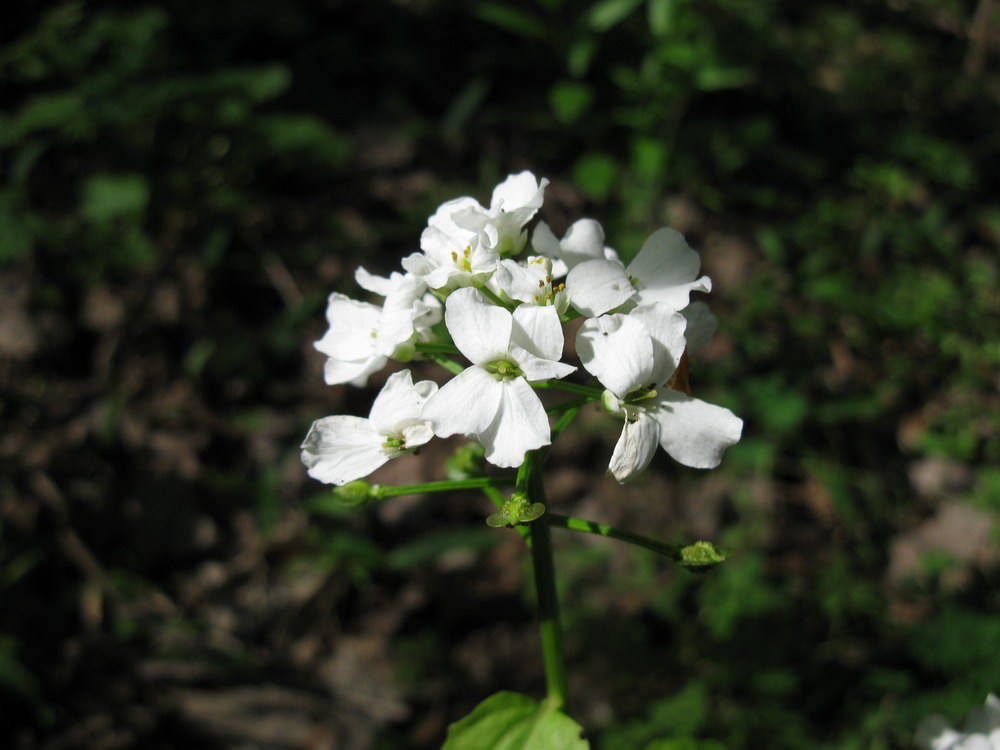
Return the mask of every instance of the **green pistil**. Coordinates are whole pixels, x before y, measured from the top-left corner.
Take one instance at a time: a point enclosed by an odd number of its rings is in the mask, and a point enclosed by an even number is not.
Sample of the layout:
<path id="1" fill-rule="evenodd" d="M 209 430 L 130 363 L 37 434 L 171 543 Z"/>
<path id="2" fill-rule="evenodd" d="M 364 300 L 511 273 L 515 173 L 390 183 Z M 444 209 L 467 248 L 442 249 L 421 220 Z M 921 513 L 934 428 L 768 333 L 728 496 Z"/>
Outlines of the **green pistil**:
<path id="1" fill-rule="evenodd" d="M 386 451 L 404 451 L 406 447 L 405 439 L 401 437 L 389 437 L 382 445 L 382 449 Z"/>
<path id="2" fill-rule="evenodd" d="M 499 380 L 509 380 L 520 376 L 523 374 L 516 364 L 507 360 L 497 360 L 497 361 L 483 365 L 484 369 Z"/>

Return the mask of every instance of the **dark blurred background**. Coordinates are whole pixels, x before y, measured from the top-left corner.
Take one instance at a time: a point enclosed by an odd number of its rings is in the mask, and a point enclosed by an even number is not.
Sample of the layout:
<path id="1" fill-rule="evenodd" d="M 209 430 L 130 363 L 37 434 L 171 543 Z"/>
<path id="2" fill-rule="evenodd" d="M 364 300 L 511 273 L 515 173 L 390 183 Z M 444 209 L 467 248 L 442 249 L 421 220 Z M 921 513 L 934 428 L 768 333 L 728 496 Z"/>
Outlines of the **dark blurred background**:
<path id="1" fill-rule="evenodd" d="M 330 291 L 362 296 L 351 275 L 358 264 L 385 274 L 416 246 L 427 217 L 442 200 L 468 193 L 483 201 L 506 174 L 528 168 L 551 179 L 543 215 L 560 234 L 576 217 L 596 217 L 625 258 L 659 225 L 677 227 L 702 254 L 722 330 L 691 370 L 694 392 L 745 417 L 744 438 L 714 473 L 688 471 L 660 455 L 644 480 L 623 488 L 601 475 L 618 432 L 614 422 L 593 412 L 557 444 L 547 475 L 550 507 L 678 542 L 707 538 L 732 550 L 730 561 L 701 577 L 616 541 L 556 536 L 574 714 L 599 750 L 908 749 L 916 721 L 935 710 L 955 720 L 1000 684 L 1000 555 L 994 521 L 1000 505 L 1000 111 L 999 10 L 993 0 L 374 0 L 6 2 L 0 30 L 0 492 L 0 737 L 4 748 L 437 749 L 449 724 L 497 689 L 544 692 L 524 549 L 515 533 L 485 527 L 489 503 L 473 494 L 402 498 L 366 509 L 341 509 L 303 472 L 297 449 L 311 420 L 337 412 L 365 415 L 385 373 L 364 390 L 324 386 L 316 341 Z M 436 443 L 378 475 L 384 483 L 439 478 L 452 443 Z M 417 364 L 418 376 L 442 378 L 441 370 Z"/>

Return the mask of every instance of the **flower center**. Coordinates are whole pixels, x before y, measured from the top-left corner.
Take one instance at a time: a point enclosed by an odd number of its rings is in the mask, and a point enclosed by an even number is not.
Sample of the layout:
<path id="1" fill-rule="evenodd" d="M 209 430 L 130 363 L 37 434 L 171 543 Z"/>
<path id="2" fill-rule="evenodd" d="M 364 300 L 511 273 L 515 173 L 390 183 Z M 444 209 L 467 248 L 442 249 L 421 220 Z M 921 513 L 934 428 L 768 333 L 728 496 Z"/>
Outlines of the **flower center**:
<path id="1" fill-rule="evenodd" d="M 523 374 L 516 363 L 503 359 L 502 359 L 483 365 L 483 368 L 496 379 L 502 381 L 511 380 Z"/>
<path id="2" fill-rule="evenodd" d="M 471 272 L 472 270 L 471 260 L 470 260 L 472 252 L 471 245 L 467 245 L 461 253 L 454 251 L 451 254 L 454 263 L 459 270 L 467 272 Z"/>
<path id="3" fill-rule="evenodd" d="M 382 449 L 388 453 L 402 452 L 406 450 L 406 443 L 404 437 L 396 437 L 388 436 L 382 445 Z"/>
<path id="4" fill-rule="evenodd" d="M 654 387 L 637 389 L 627 394 L 622 400 L 609 390 L 603 391 L 601 402 L 604 410 L 615 416 L 624 417 L 630 422 L 634 422 L 638 419 L 641 412 L 646 408 L 644 402 L 656 397 L 657 393 Z"/>

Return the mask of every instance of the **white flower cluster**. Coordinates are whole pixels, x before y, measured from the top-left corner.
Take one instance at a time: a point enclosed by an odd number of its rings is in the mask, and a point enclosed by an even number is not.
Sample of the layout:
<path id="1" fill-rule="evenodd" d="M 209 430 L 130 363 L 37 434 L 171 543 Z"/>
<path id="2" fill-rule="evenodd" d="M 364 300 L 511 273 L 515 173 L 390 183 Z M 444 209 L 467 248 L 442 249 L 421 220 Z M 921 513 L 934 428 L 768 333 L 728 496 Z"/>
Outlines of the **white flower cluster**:
<path id="1" fill-rule="evenodd" d="M 728 410 L 694 398 L 673 387 L 685 380 L 681 358 L 710 340 L 716 322 L 703 303 L 688 304 L 691 291 L 710 292 L 711 279 L 700 275 L 700 258 L 677 232 L 666 227 L 653 233 L 627 267 L 606 245 L 601 224 L 588 218 L 575 222 L 560 241 L 543 221 L 530 236 L 533 255 L 515 261 L 529 242 L 526 227 L 541 206 L 547 182 L 526 171 L 509 177 L 494 189 L 489 209 L 467 196 L 443 203 L 431 217 L 420 239 L 421 251 L 402 259 L 403 271 L 382 279 L 359 267 L 355 277 L 361 287 L 385 298 L 381 306 L 331 293 L 327 310 L 329 330 L 314 346 L 326 356 L 325 382 L 361 386 L 391 358 L 408 362 L 420 343 L 448 342 L 440 325 L 442 303 L 447 337 L 472 364 L 440 388 L 430 381 L 414 383 L 408 370 L 391 375 L 367 418 L 334 416 L 315 421 L 302 447 L 302 458 L 313 478 L 339 485 L 366 476 L 390 459 L 415 450 L 435 436 L 465 435 L 482 443 L 487 461 L 501 467 L 520 467 L 526 452 L 551 443 L 548 416 L 531 384 L 567 377 L 578 368 L 563 362 L 563 322 L 583 316 L 575 342 L 581 365 L 606 389 L 601 400 L 606 410 L 624 421 L 608 470 L 621 483 L 633 478 L 650 463 L 658 445 L 683 465 L 709 469 L 719 464 L 724 449 L 739 440 L 743 422 Z"/>
<path id="2" fill-rule="evenodd" d="M 938 715 L 931 716 L 923 720 L 918 727 L 915 739 L 917 746 L 923 750 L 1000 750 L 1000 700 L 992 692 L 987 698 L 984 704 L 973 709 L 967 718 L 964 731 L 958 731 L 952 728 L 945 718 Z"/>

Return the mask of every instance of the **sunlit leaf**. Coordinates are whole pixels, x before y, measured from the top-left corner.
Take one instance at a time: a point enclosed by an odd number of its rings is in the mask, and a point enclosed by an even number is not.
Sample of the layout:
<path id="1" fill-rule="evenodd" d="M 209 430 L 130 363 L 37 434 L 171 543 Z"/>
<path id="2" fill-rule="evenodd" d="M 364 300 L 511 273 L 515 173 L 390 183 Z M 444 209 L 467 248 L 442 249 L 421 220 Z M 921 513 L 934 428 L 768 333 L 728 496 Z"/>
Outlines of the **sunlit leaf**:
<path id="1" fill-rule="evenodd" d="M 589 750 L 590 743 L 581 738 L 582 728 L 577 723 L 547 702 L 539 702 L 527 696 L 511 692 L 500 692 L 486 699 L 467 716 L 451 725 L 442 750 Z"/>

